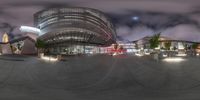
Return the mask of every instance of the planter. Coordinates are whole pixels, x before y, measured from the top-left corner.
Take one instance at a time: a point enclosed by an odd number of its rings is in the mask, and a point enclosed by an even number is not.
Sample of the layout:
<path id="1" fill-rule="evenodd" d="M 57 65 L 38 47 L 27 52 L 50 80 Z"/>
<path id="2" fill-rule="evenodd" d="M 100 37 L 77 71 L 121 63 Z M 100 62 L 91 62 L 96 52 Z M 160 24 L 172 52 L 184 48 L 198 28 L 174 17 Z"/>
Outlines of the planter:
<path id="1" fill-rule="evenodd" d="M 38 53 L 38 57 L 40 58 L 44 56 L 44 53 Z"/>
<path id="2" fill-rule="evenodd" d="M 62 60 L 62 55 L 57 55 L 57 58 L 59 61 Z"/>

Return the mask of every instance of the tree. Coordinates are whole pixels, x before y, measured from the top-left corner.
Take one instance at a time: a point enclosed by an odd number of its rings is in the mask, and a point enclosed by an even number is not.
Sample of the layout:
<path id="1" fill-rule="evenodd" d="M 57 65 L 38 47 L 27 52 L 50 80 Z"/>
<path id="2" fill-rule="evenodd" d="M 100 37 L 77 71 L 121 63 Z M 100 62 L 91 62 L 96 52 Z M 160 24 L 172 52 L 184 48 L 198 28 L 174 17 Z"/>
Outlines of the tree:
<path id="1" fill-rule="evenodd" d="M 193 43 L 192 45 L 192 49 L 197 49 L 198 45 L 197 43 Z"/>
<path id="2" fill-rule="evenodd" d="M 171 42 L 166 42 L 165 44 L 164 42 L 165 48 L 166 50 L 170 50 L 171 44 Z"/>
<path id="3" fill-rule="evenodd" d="M 2 52 L 2 48 L 0 44 L 0 55 Z"/>
<path id="4" fill-rule="evenodd" d="M 17 45 L 17 49 L 20 50 L 21 50 L 21 45 L 18 41 Z"/>
<path id="5" fill-rule="evenodd" d="M 170 51 L 167 50 L 170 50 L 171 44 L 171 42 L 166 42 L 165 44 L 164 42 L 165 48 L 167 51 L 166 51 L 168 56 L 172 56 L 171 55 Z"/>
<path id="6" fill-rule="evenodd" d="M 39 48 L 45 48 L 46 46 L 45 42 L 43 40 L 37 39 L 36 43 L 35 44 L 36 47 Z"/>
<path id="7" fill-rule="evenodd" d="M 118 49 L 118 44 L 114 44 L 114 48 L 113 46 L 114 50 L 116 50 Z"/>
<path id="8" fill-rule="evenodd" d="M 157 46 L 158 48 L 160 35 L 162 33 L 158 33 L 158 34 L 153 35 L 151 39 L 149 40 L 150 44 L 150 48 L 153 49 L 155 49 Z"/>
<path id="9" fill-rule="evenodd" d="M 10 44 L 11 53 L 13 54 L 13 46 Z"/>
<path id="10" fill-rule="evenodd" d="M 187 52 L 188 48 L 188 45 L 186 44 L 184 44 L 184 48 Z"/>
<path id="11" fill-rule="evenodd" d="M 161 50 L 164 50 L 164 47 L 161 47 Z"/>
<path id="12" fill-rule="evenodd" d="M 192 46 L 193 51 L 192 49 L 193 55 L 196 55 L 196 49 L 198 48 L 198 44 L 197 43 L 193 43 Z"/>
<path id="13" fill-rule="evenodd" d="M 175 45 L 173 48 L 174 52 L 177 48 Z"/>
<path id="14" fill-rule="evenodd" d="M 135 48 L 138 49 L 139 48 L 138 43 L 135 43 Z"/>
<path id="15" fill-rule="evenodd" d="M 43 52 L 46 47 L 46 44 L 43 40 L 37 39 L 35 45 L 38 49 L 39 51 L 38 52 L 40 52 L 41 49 L 42 51 Z"/>

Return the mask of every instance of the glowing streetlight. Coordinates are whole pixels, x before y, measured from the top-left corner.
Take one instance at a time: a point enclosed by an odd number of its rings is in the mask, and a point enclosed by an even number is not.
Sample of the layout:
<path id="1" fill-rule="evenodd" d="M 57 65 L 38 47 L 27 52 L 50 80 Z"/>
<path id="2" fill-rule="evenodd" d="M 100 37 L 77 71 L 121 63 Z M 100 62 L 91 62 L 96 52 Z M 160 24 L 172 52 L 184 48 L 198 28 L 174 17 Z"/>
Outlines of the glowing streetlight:
<path id="1" fill-rule="evenodd" d="M 139 17 L 137 16 L 133 16 L 132 19 L 136 21 L 140 20 L 139 19 Z"/>
<path id="2" fill-rule="evenodd" d="M 167 58 L 163 59 L 163 61 L 168 62 L 180 62 L 185 61 L 185 59 L 178 57 L 173 57 L 171 58 Z"/>
<path id="3" fill-rule="evenodd" d="M 42 60 L 53 62 L 58 61 L 58 59 L 56 58 L 44 56 L 40 58 L 44 59 Z"/>

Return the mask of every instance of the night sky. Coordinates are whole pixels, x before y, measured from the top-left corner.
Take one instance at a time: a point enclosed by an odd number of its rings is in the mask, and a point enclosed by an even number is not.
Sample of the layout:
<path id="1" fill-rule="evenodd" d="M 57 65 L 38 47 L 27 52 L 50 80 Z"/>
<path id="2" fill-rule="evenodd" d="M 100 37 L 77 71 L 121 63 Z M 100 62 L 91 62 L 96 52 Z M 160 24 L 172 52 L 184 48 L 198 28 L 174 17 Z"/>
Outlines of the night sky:
<path id="1" fill-rule="evenodd" d="M 163 36 L 169 37 L 173 39 L 185 40 L 196 41 L 200 41 L 200 0 L 0 0 L 0 34 L 7 32 L 15 35 L 20 34 L 19 29 L 20 26 L 23 25 L 33 26 L 33 14 L 38 11 L 46 8 L 55 7 L 88 7 L 98 9 L 106 13 L 110 17 L 114 24 L 116 28 L 118 40 L 125 41 L 133 41 L 141 38 L 147 36 L 152 35 L 156 33 L 161 32 Z"/>

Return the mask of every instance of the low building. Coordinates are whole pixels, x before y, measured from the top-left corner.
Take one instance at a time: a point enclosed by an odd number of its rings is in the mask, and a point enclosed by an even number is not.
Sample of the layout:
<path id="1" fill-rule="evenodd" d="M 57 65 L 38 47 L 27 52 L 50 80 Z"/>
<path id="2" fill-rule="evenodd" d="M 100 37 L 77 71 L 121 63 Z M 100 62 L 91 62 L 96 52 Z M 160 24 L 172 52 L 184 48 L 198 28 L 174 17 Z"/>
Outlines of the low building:
<path id="1" fill-rule="evenodd" d="M 11 39 L 10 39 L 7 33 L 4 33 L 1 40 L 3 40 L 0 43 L 0 54 L 19 54 L 28 55 L 32 55 L 37 53 L 37 47 L 36 49 L 35 44 L 37 37 L 39 36 L 39 32 L 36 28 L 25 26 L 23 26 L 19 29 L 21 30 L 21 34 L 13 36 L 15 37 Z"/>
<path id="2" fill-rule="evenodd" d="M 1 41 L 0 46 L 0 54 L 12 54 L 12 51 L 9 43 L 2 43 Z"/>
<path id="3" fill-rule="evenodd" d="M 174 51 L 178 53 L 179 54 L 184 54 L 182 53 L 197 51 L 195 52 L 200 53 L 200 44 L 199 42 L 195 42 L 183 40 L 176 40 L 166 37 L 161 36 L 159 39 L 159 44 L 157 48 L 155 48 L 155 50 L 164 51 Z M 136 48 L 142 52 L 147 51 L 152 52 L 150 51 L 154 51 L 150 48 L 150 39 L 153 37 L 148 36 L 146 37 L 145 37 L 141 39 L 134 41 L 132 42 L 136 44 L 136 46 L 135 44 Z M 194 51 L 193 46 L 195 44 L 199 45 L 198 46 Z M 167 42 L 169 47 L 165 47 L 167 46 Z"/>
<path id="4" fill-rule="evenodd" d="M 28 36 L 23 36 L 25 37 L 21 37 L 13 40 L 9 42 L 11 46 L 11 49 L 13 54 L 17 54 L 30 55 L 37 54 L 37 48 L 35 46 L 35 40 Z"/>

